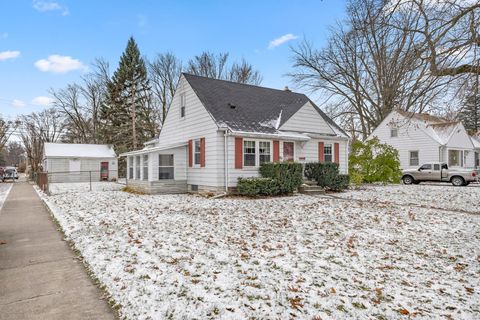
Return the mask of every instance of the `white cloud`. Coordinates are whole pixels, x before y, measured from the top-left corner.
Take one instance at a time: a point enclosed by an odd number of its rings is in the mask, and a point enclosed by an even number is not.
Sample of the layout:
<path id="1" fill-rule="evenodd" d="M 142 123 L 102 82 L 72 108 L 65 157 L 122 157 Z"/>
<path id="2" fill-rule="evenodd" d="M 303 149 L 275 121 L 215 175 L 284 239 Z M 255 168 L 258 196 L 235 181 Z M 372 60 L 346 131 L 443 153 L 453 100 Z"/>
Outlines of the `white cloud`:
<path id="1" fill-rule="evenodd" d="M 43 59 L 36 61 L 34 65 L 38 69 L 43 72 L 64 73 L 71 71 L 78 70 L 86 70 L 86 66 L 83 65 L 80 61 L 69 56 L 54 55 L 50 55 L 47 59 Z"/>
<path id="2" fill-rule="evenodd" d="M 48 106 L 52 104 L 54 100 L 55 99 L 49 98 L 51 97 L 41 96 L 37 96 L 39 97 L 35 97 L 31 102 L 33 105 L 42 106 Z"/>
<path id="3" fill-rule="evenodd" d="M 272 49 L 283 44 L 287 42 L 298 38 L 299 37 L 294 35 L 290 33 L 288 34 L 283 35 L 280 37 L 275 39 L 270 42 L 268 48 L 271 49 Z"/>
<path id="4" fill-rule="evenodd" d="M 4 52 L 0 52 L 0 61 L 8 60 L 9 59 L 13 59 L 19 56 L 20 55 L 20 51 L 2 51 Z"/>
<path id="5" fill-rule="evenodd" d="M 40 12 L 57 11 L 61 11 L 61 16 L 65 16 L 69 14 L 69 9 L 65 6 L 60 5 L 58 2 L 50 1 L 46 1 L 34 0 L 33 3 L 33 8 Z"/>
<path id="6" fill-rule="evenodd" d="M 16 99 L 12 100 L 11 104 L 12 106 L 17 108 L 21 108 L 26 106 L 26 103 L 24 101 Z"/>

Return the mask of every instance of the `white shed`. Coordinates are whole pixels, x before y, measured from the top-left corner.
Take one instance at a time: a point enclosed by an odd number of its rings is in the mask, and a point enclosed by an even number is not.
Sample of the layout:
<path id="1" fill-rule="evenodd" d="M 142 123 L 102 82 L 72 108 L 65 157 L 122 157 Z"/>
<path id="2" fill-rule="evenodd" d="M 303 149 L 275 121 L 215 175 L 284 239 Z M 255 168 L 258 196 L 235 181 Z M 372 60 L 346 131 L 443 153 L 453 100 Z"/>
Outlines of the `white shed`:
<path id="1" fill-rule="evenodd" d="M 97 144 L 79 144 L 57 143 L 45 143 L 44 148 L 43 170 L 49 173 L 49 182 L 82 182 L 91 180 L 94 181 L 109 181 L 118 179 L 118 166 L 116 153 L 111 145 Z"/>

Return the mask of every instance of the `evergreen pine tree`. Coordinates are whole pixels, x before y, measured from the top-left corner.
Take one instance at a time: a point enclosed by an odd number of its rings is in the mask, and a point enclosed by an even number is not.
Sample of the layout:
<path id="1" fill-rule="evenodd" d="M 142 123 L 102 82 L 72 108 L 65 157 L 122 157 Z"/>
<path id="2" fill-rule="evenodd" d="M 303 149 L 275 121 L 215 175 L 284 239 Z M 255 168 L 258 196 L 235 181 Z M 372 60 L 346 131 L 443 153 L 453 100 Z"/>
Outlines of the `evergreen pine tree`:
<path id="1" fill-rule="evenodd" d="M 465 100 L 465 104 L 463 108 L 459 113 L 459 118 L 463 123 L 467 131 L 468 131 L 472 134 L 477 134 L 480 130 L 480 94 L 475 93 L 468 96 Z"/>
<path id="2" fill-rule="evenodd" d="M 102 134 L 107 143 L 113 144 L 119 153 L 140 148 L 144 142 L 153 137 L 156 133 L 156 125 L 151 122 L 155 120 L 151 117 L 150 90 L 145 63 L 135 41 L 132 36 L 129 40 L 126 48 L 120 59 L 119 65 L 107 87 L 107 92 L 106 103 L 101 109 L 101 117 L 103 125 Z"/>

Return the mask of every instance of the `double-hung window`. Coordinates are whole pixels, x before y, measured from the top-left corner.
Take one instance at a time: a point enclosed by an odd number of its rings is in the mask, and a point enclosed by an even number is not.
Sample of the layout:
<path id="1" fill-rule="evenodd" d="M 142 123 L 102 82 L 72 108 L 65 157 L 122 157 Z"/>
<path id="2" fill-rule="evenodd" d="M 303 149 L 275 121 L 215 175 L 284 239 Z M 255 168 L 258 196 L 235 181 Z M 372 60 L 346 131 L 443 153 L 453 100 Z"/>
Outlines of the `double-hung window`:
<path id="1" fill-rule="evenodd" d="M 397 137 L 398 137 L 398 128 L 391 128 L 390 131 L 390 135 L 392 138 Z"/>
<path id="2" fill-rule="evenodd" d="M 181 99 L 180 114 L 181 118 L 183 118 L 185 117 L 186 107 L 186 96 L 184 92 L 182 95 L 181 93 L 180 99 L 181 97 L 180 101 Z"/>
<path id="3" fill-rule="evenodd" d="M 410 151 L 409 154 L 409 162 L 410 166 L 418 166 L 419 164 L 419 152 L 417 151 Z"/>
<path id="4" fill-rule="evenodd" d="M 134 170 L 133 169 L 133 164 L 134 158 L 135 157 L 131 156 L 129 158 L 129 172 L 128 177 L 129 179 L 133 179 Z"/>
<path id="5" fill-rule="evenodd" d="M 196 139 L 198 140 L 194 140 L 194 165 L 200 165 L 201 163 L 201 144 L 200 139 Z"/>
<path id="6" fill-rule="evenodd" d="M 138 154 L 138 156 L 136 156 L 135 178 L 136 180 L 140 180 L 140 176 L 141 168 L 140 170 L 141 162 L 141 158 Z"/>
<path id="7" fill-rule="evenodd" d="M 267 162 L 271 162 L 270 146 L 270 142 L 268 141 L 260 141 L 259 144 L 259 163 L 261 164 Z"/>
<path id="8" fill-rule="evenodd" d="M 172 154 L 160 154 L 159 157 L 159 180 L 170 179 L 174 179 L 174 155 Z"/>
<path id="9" fill-rule="evenodd" d="M 333 159 L 332 154 L 332 144 L 325 144 L 324 147 L 324 162 L 332 162 Z"/>
<path id="10" fill-rule="evenodd" d="M 148 154 L 144 154 L 146 155 L 143 155 L 143 180 L 148 180 L 148 161 L 149 157 Z"/>
<path id="11" fill-rule="evenodd" d="M 256 141 L 244 140 L 244 166 L 256 166 Z"/>

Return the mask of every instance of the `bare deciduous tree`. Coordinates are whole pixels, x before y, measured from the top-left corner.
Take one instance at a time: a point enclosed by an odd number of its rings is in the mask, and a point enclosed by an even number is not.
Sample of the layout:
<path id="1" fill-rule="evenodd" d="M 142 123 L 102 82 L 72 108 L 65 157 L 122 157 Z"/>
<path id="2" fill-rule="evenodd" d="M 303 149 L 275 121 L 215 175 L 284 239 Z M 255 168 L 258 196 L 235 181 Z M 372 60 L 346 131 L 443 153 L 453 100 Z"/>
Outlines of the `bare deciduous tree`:
<path id="1" fill-rule="evenodd" d="M 21 127 L 20 134 L 28 159 L 33 171 L 38 171 L 41 165 L 41 162 L 43 158 L 43 147 L 45 142 L 56 142 L 60 138 L 64 126 L 63 117 L 57 109 L 53 108 L 50 108 L 38 113 L 33 113 L 20 116 Z"/>
<path id="2" fill-rule="evenodd" d="M 222 53 L 216 54 L 206 51 L 190 60 L 189 61 L 187 67 L 187 72 L 197 75 L 212 78 L 225 80 L 249 84 L 259 85 L 263 80 L 259 72 L 253 68 L 254 67 L 243 59 L 240 64 L 235 63 L 230 66 L 228 64 L 229 53 Z"/>
<path id="3" fill-rule="evenodd" d="M 165 53 L 156 55 L 155 59 L 148 64 L 149 75 L 152 86 L 153 98 L 159 105 L 160 109 L 160 121 L 162 125 L 165 120 L 167 112 L 176 89 L 177 84 L 181 74 L 182 66 L 181 62 L 173 53 Z"/>
<path id="4" fill-rule="evenodd" d="M 416 49 L 417 53 L 430 67 L 431 73 L 436 76 L 455 76 L 465 74 L 480 74 L 479 56 L 477 52 L 480 46 L 480 2 L 476 0 L 390 0 L 389 10 L 399 13 L 414 12 L 418 13 L 418 23 L 413 26 L 406 26 L 396 21 L 391 21 L 395 27 L 411 32 L 418 38 Z"/>
<path id="5" fill-rule="evenodd" d="M 384 1 L 368 0 L 351 0 L 348 6 L 347 20 L 333 28 L 327 46 L 323 49 L 317 50 L 306 40 L 293 50 L 294 71 L 290 75 L 295 84 L 326 96 L 325 102 L 329 107 L 330 113 L 355 137 L 367 138 L 371 131 L 395 108 L 416 112 L 421 112 L 434 106 L 434 102 L 443 92 L 443 87 L 448 80 L 430 76 L 429 67 L 420 60 L 415 52 L 417 41 L 415 34 L 392 26 L 390 22 L 394 18 L 410 28 L 416 26 L 418 20 L 414 13 L 386 13 L 384 9 Z"/>
<path id="6" fill-rule="evenodd" d="M 10 121 L 3 119 L 0 115 L 0 150 L 1 152 L 4 148 L 10 137 L 15 131 L 18 126 L 19 126 L 19 122 L 17 121 Z"/>

